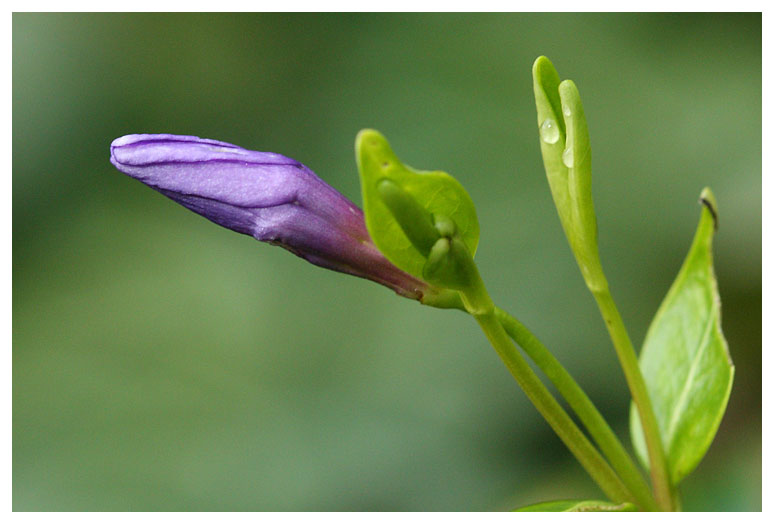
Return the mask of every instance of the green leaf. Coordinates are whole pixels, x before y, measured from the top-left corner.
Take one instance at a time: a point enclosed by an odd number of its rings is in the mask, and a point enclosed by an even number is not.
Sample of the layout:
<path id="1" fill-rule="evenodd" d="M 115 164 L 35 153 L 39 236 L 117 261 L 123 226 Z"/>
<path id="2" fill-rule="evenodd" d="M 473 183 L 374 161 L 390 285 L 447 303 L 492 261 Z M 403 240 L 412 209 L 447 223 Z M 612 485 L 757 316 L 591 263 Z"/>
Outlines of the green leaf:
<path id="1" fill-rule="evenodd" d="M 635 511 L 636 507 L 630 503 L 625 503 L 617 504 L 603 501 L 587 500 L 558 500 L 534 504 L 514 510 L 517 512 L 620 512 Z"/>
<path id="2" fill-rule="evenodd" d="M 734 369 L 721 328 L 720 303 L 712 261 L 712 240 L 717 223 L 716 201 L 709 188 L 705 188 L 699 200 L 703 205 L 700 220 L 689 254 L 655 316 L 647 333 L 640 358 L 640 365 L 658 422 L 672 482 L 676 485 L 697 466 L 712 442 L 726 408 L 733 380 Z M 630 416 L 631 432 L 635 448 L 643 464 L 648 466 L 648 458 L 637 410 L 633 405 Z"/>
<path id="3" fill-rule="evenodd" d="M 591 289 L 601 289 L 606 285 L 599 258 L 597 235 L 597 226 L 591 190 L 591 149 L 587 125 L 579 93 L 574 83 L 569 80 L 561 81 L 557 72 L 548 58 L 541 56 L 533 64 L 533 80 L 541 150 L 548 182 L 566 236 L 586 282 Z"/>
<path id="4" fill-rule="evenodd" d="M 356 158 L 360 176 L 366 226 L 377 248 L 396 266 L 410 274 L 420 278 L 427 259 L 427 253 L 423 254 L 407 236 L 392 213 L 403 209 L 411 217 L 410 221 L 421 221 L 411 202 L 399 201 L 400 194 L 389 184 L 382 184 L 386 179 L 411 196 L 421 209 L 426 211 L 430 221 L 434 217 L 453 220 L 457 231 L 471 255 L 475 254 L 479 237 L 479 226 L 473 202 L 461 184 L 448 174 L 440 171 L 418 171 L 404 165 L 393 152 L 387 141 L 379 132 L 367 129 L 360 132 L 356 139 Z M 397 203 L 392 212 L 386 205 L 380 192 L 380 186 L 385 196 L 397 194 Z M 415 238 L 423 236 L 424 226 Z"/>

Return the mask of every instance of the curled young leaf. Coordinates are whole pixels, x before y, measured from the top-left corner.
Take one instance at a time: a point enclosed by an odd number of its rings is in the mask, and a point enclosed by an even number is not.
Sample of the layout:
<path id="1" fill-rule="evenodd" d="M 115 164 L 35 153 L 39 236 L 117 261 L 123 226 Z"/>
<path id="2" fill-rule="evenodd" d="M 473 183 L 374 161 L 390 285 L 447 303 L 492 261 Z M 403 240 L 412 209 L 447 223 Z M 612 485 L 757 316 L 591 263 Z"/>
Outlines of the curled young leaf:
<path id="1" fill-rule="evenodd" d="M 593 291 L 603 289 L 606 285 L 599 259 L 596 218 L 591 191 L 591 150 L 588 129 L 579 93 L 574 83 L 569 80 L 561 81 L 557 72 L 548 58 L 541 56 L 533 64 L 533 81 L 541 150 L 548 182 L 566 236 L 588 287 Z"/>
<path id="2" fill-rule="evenodd" d="M 665 451 L 672 482 L 676 485 L 697 466 L 712 442 L 726 408 L 733 380 L 734 369 L 721 328 L 720 301 L 712 262 L 712 241 L 717 222 L 716 202 L 712 192 L 706 188 L 701 195 L 702 210 L 700 220 L 692 245 L 675 281 L 668 292 L 653 320 L 646 336 L 640 358 L 640 365 L 653 405 Z M 632 406 L 630 420 L 633 443 L 640 458 L 647 466 L 648 458 L 639 417 Z"/>

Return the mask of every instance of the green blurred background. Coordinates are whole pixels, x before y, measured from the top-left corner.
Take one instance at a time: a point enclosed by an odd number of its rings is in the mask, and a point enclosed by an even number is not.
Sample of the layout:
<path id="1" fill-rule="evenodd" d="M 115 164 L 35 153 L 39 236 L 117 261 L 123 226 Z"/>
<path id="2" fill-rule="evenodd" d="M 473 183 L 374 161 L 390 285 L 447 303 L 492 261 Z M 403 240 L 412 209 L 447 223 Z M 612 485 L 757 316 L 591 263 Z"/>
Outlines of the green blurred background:
<path id="1" fill-rule="evenodd" d="M 587 293 L 561 231 L 541 165 L 530 71 L 533 60 L 543 53 L 580 88 L 592 135 L 594 188 L 604 266 L 637 347 L 688 250 L 700 210 L 697 200 L 703 186 L 712 186 L 720 206 L 720 227 L 715 246 L 725 331 L 737 369 L 730 407 L 706 459 L 683 484 L 686 510 L 761 510 L 761 15 L 559 14 L 304 15 L 192 14 L 13 14 L 13 506 L 15 510 L 500 510 L 546 499 L 601 495 L 519 390 L 472 320 L 459 313 L 424 308 L 370 282 L 318 269 L 284 251 L 220 228 L 123 175 L 109 164 L 109 143 L 123 134 L 168 132 L 219 139 L 257 150 L 280 152 L 303 162 L 355 202 L 361 202 L 352 145 L 357 131 L 368 126 L 384 132 L 401 158 L 418 168 L 447 170 L 461 181 L 477 203 L 482 233 L 477 261 L 495 300 L 530 326 L 572 371 L 627 442 L 627 389 L 592 297 Z"/>

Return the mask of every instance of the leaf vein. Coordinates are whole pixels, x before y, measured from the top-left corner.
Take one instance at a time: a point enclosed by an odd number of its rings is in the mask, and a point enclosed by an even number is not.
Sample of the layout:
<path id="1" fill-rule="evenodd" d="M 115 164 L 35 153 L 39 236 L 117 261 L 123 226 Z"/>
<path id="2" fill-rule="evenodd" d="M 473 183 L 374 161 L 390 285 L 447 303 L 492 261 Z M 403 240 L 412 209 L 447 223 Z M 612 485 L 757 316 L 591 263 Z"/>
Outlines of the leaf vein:
<path id="1" fill-rule="evenodd" d="M 706 350 L 709 346 L 708 341 L 711 333 L 714 319 L 714 308 L 711 307 L 706 324 L 691 365 L 679 398 L 673 409 L 666 434 L 667 438 L 665 444 L 669 447 L 672 442 L 675 431 L 679 421 L 680 416 L 687 402 L 689 392 L 698 368 L 701 358 Z"/>

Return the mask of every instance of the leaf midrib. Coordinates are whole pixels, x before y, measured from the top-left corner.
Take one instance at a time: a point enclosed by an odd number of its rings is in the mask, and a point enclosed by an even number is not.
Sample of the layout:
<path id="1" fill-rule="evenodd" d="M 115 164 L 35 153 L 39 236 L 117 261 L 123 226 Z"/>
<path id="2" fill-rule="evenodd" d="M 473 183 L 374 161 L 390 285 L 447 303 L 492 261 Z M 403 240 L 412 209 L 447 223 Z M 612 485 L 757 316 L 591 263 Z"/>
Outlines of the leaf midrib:
<path id="1" fill-rule="evenodd" d="M 670 446 L 672 443 L 677 424 L 686 402 L 689 392 L 692 383 L 701 359 L 705 351 L 709 346 L 708 342 L 713 324 L 715 307 L 711 306 L 710 312 L 703 331 L 703 335 L 698 344 L 696 352 L 693 359 L 679 398 L 671 413 L 668 428 L 666 432 L 666 445 Z"/>

